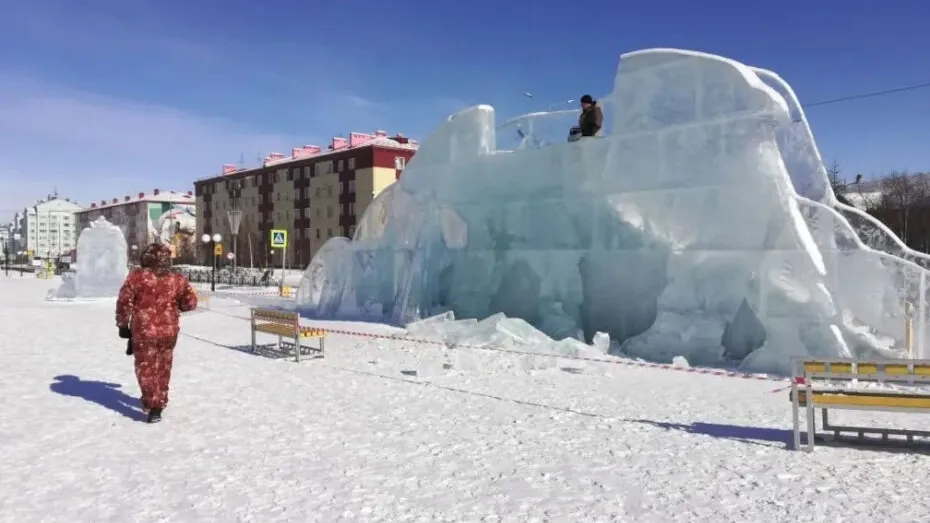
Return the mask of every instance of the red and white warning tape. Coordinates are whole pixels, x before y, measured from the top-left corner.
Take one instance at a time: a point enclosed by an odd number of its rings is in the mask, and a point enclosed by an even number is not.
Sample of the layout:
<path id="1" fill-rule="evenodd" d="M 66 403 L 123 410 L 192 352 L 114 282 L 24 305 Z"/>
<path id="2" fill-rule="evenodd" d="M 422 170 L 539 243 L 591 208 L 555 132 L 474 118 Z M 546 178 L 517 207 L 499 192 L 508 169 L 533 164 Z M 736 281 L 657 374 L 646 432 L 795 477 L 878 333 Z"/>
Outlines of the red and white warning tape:
<path id="1" fill-rule="evenodd" d="M 347 336 L 398 341 L 451 348 L 462 348 L 480 350 L 519 355 L 558 358 L 568 360 L 582 361 L 635 367 L 677 371 L 686 373 L 761 381 L 778 382 L 783 383 L 791 379 L 760 374 L 742 373 L 709 368 L 684 367 L 671 364 L 656 363 L 622 358 L 600 358 L 533 352 L 497 347 L 449 343 L 439 341 L 400 335 L 368 333 L 341 329 L 322 328 L 328 333 Z M 249 318 L 217 311 L 210 311 L 249 322 Z M 789 387 L 774 389 L 773 393 L 783 391 Z"/>

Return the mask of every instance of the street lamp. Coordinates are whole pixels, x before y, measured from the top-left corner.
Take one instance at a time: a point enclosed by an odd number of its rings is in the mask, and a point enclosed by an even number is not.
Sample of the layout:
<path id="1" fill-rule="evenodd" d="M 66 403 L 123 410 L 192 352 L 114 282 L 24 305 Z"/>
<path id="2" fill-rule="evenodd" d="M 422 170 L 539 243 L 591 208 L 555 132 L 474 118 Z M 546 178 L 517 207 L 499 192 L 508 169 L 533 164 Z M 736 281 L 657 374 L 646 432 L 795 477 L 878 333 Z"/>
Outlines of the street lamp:
<path id="1" fill-rule="evenodd" d="M 222 237 L 219 233 L 211 235 L 209 234 L 205 234 L 200 238 L 205 245 L 209 245 L 212 252 L 211 288 L 211 292 L 215 292 L 216 271 L 217 267 L 216 245 L 222 241 Z"/>

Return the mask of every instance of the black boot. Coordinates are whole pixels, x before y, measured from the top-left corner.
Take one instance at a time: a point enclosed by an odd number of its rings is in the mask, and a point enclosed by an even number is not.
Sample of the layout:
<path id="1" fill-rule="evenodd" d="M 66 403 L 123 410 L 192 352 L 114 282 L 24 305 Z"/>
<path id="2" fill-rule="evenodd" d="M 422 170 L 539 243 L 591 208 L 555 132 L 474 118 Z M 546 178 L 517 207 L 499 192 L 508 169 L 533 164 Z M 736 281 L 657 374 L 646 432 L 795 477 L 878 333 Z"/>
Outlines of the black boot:
<path id="1" fill-rule="evenodd" d="M 162 418 L 161 413 L 162 415 L 162 408 L 153 408 L 149 410 L 148 417 L 148 423 L 156 423 L 160 422 Z"/>

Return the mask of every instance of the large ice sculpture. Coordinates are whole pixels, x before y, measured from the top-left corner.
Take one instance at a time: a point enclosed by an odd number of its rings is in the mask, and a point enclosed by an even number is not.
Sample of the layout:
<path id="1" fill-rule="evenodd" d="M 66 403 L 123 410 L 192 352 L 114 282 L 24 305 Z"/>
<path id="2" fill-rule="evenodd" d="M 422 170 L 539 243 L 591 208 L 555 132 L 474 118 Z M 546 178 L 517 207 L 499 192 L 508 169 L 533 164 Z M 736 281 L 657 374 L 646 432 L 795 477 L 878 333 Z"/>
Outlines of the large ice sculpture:
<path id="1" fill-rule="evenodd" d="M 66 274 L 64 281 L 56 294 L 58 298 L 92 298 L 117 296 L 128 271 L 127 243 L 119 228 L 100 217 L 82 231 L 77 242 L 77 269 L 75 274 Z"/>
<path id="2" fill-rule="evenodd" d="M 580 329 L 589 341 L 598 330 L 609 334 L 627 354 L 665 362 L 682 355 L 695 365 L 741 362 L 744 370 L 785 372 L 791 356 L 904 355 L 894 344 L 904 326 L 901 300 L 920 304 L 922 322 L 926 317 L 926 270 L 864 246 L 847 222 L 830 207 L 834 200 L 808 126 L 789 86 L 776 76 L 718 56 L 680 50 L 654 49 L 622 55 L 613 92 L 605 100 L 605 136 L 566 144 L 563 136 L 548 141 L 521 131 L 520 145 L 513 151 L 499 150 L 493 108 L 480 105 L 453 115 L 425 141 L 399 181 L 381 194 L 366 212 L 352 241 L 333 239 L 313 259 L 298 293 L 298 306 L 326 314 L 380 313 L 400 323 L 452 309 L 457 317 L 483 318 L 498 312 L 525 320 L 557 340 Z M 917 338 L 927 344 L 930 335 L 920 326 Z"/>

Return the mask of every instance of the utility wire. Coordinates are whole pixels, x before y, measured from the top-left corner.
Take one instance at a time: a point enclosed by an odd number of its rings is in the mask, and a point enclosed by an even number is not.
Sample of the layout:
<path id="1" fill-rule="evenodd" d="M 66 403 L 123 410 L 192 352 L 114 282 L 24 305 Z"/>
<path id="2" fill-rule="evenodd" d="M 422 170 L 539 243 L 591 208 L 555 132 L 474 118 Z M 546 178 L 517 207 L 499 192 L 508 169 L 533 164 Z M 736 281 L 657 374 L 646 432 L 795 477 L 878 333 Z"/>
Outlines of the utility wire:
<path id="1" fill-rule="evenodd" d="M 926 82 L 908 86 L 861 94 L 847 96 L 833 99 L 824 100 L 807 104 L 802 104 L 805 108 L 832 104 L 862 99 L 875 97 L 903 92 L 916 90 L 930 87 L 930 82 Z"/>
<path id="2" fill-rule="evenodd" d="M 930 88 L 930 81 L 911 85 L 902 87 L 852 95 L 831 99 L 823 100 L 801 105 L 805 108 L 841 103 L 863 99 L 876 97 L 928 88 Z M 13 213 L 21 211 L 23 209 L 0 209 L 0 213 Z"/>

